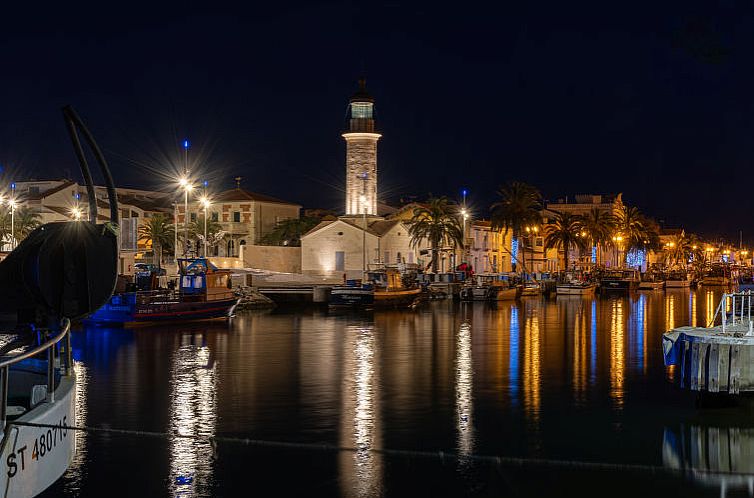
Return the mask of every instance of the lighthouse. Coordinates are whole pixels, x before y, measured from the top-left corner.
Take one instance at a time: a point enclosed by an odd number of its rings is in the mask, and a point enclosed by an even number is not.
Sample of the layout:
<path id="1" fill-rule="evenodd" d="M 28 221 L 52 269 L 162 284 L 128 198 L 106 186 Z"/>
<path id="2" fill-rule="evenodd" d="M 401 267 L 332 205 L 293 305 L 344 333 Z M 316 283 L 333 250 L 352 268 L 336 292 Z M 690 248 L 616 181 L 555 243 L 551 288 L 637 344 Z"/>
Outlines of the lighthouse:
<path id="1" fill-rule="evenodd" d="M 381 135 L 376 132 L 374 116 L 374 100 L 366 90 L 366 82 L 362 78 L 359 82 L 359 89 L 350 99 L 348 111 L 347 130 L 342 136 L 346 141 L 346 198 L 345 215 L 377 215 L 377 142 Z"/>

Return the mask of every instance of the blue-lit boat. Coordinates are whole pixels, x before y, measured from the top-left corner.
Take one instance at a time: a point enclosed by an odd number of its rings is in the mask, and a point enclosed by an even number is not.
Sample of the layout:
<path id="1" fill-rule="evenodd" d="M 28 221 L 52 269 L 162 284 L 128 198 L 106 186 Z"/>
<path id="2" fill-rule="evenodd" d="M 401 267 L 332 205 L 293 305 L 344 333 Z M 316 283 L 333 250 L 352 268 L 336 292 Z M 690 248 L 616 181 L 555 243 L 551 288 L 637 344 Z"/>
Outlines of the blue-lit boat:
<path id="1" fill-rule="evenodd" d="M 86 322 L 91 324 L 108 325 L 117 324 L 126 326 L 143 323 L 173 321 L 197 320 L 230 317 L 239 301 L 232 289 L 230 271 L 219 269 L 205 258 L 188 258 L 179 260 L 179 275 L 177 288 L 139 290 L 115 294 L 107 303 L 89 317 Z"/>
<path id="2" fill-rule="evenodd" d="M 373 285 L 369 284 L 362 284 L 360 280 L 348 280 L 346 285 L 336 286 L 332 288 L 328 305 L 331 308 L 370 308 L 374 306 L 375 293 Z"/>

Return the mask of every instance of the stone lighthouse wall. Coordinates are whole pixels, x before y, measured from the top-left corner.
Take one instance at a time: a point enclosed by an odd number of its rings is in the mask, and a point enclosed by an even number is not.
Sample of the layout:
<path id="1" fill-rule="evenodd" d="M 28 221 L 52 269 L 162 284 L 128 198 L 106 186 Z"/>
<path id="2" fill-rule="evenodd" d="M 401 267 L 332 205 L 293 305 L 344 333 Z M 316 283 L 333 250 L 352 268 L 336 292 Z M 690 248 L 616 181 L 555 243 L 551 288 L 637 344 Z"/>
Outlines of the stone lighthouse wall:
<path id="1" fill-rule="evenodd" d="M 364 213 L 364 207 L 361 200 L 362 194 L 366 199 L 366 215 L 377 215 L 377 141 L 381 135 L 373 133 L 348 133 L 343 135 L 347 143 L 346 159 L 347 171 L 345 213 L 355 215 Z M 366 179 L 361 178 L 366 173 Z"/>

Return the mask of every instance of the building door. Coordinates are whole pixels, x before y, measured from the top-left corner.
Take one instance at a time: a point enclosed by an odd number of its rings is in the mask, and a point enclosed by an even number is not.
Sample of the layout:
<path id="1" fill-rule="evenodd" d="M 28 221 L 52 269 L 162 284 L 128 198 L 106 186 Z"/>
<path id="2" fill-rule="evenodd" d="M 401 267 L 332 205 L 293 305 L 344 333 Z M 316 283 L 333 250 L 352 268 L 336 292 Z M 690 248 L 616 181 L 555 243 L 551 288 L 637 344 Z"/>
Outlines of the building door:
<path id="1" fill-rule="evenodd" d="M 343 251 L 336 251 L 335 254 L 335 270 L 338 271 L 344 271 L 345 267 L 345 252 Z"/>
<path id="2" fill-rule="evenodd" d="M 414 262 L 414 254 L 413 252 L 409 252 L 408 255 L 408 262 L 409 264 L 413 264 Z"/>
<path id="3" fill-rule="evenodd" d="M 388 251 L 384 251 L 384 264 L 390 264 L 390 252 Z"/>

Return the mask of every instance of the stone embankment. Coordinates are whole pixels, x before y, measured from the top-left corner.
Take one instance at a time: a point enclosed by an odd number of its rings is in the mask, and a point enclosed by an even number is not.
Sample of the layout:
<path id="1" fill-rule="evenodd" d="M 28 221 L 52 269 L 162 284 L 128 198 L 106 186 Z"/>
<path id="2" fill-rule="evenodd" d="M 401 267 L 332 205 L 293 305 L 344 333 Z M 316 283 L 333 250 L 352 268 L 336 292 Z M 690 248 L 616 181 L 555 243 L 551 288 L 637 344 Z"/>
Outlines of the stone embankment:
<path id="1" fill-rule="evenodd" d="M 242 311 L 258 309 L 266 309 L 275 307 L 275 303 L 269 298 L 250 287 L 246 286 L 240 286 L 236 288 L 236 293 L 241 299 L 235 311 Z"/>

